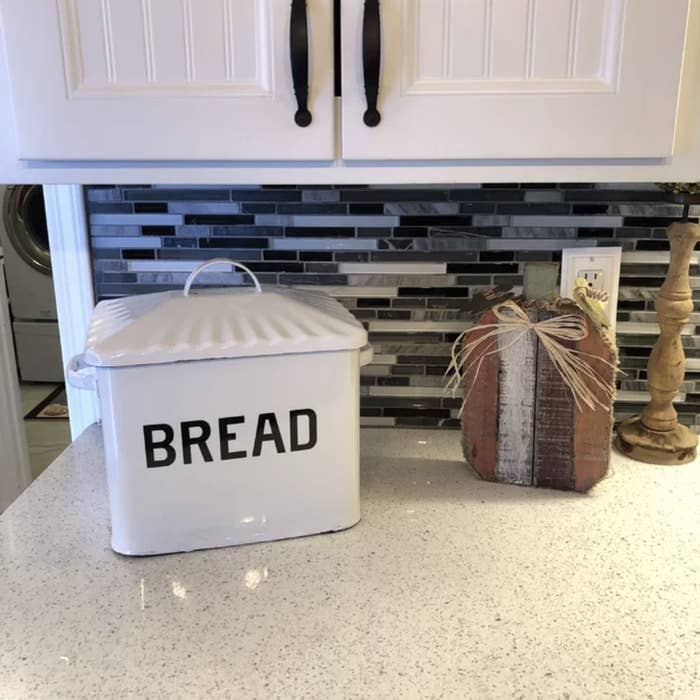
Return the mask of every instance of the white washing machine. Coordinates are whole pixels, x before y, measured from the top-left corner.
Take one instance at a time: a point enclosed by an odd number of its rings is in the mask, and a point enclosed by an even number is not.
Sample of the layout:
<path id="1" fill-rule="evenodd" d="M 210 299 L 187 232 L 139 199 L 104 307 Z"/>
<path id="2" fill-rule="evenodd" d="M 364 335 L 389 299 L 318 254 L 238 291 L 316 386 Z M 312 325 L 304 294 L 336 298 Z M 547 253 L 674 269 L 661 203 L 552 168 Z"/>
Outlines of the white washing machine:
<path id="1" fill-rule="evenodd" d="M 26 381 L 49 382 L 61 382 L 64 378 L 62 363 L 46 221 L 42 187 L 37 184 L 0 187 L 2 202 L 2 217 L 0 227 L 0 243 L 3 253 L 17 359 L 21 380 Z"/>

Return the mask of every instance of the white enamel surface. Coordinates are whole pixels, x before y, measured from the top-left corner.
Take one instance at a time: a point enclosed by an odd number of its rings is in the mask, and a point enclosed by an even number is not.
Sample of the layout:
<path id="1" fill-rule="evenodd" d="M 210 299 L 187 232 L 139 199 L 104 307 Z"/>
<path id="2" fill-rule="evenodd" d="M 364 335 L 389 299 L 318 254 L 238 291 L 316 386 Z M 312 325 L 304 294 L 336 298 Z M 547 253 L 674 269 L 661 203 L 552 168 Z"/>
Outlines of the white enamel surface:
<path id="1" fill-rule="evenodd" d="M 85 364 L 83 353 L 72 357 L 65 369 L 65 375 L 67 383 L 71 386 L 75 388 L 92 391 L 96 391 L 96 369 L 89 367 Z"/>
<path id="2" fill-rule="evenodd" d="M 100 431 L 96 426 L 80 438 L 0 518 L 0 568 L 3 637 L 0 673 L 4 698 L 150 697 L 313 698 L 537 698 L 696 698 L 700 690 L 697 675 L 697 562 L 700 558 L 700 464 L 658 468 L 612 455 L 612 474 L 587 496 L 479 481 L 463 464 L 457 431 L 362 430 L 362 521 L 348 531 L 314 537 L 160 557 L 128 558 L 115 555 L 109 547 L 109 520 Z"/>
<path id="3" fill-rule="evenodd" d="M 288 288 L 267 288 L 261 293 L 248 289 L 219 289 L 196 292 L 195 287 L 187 297 L 178 291 L 141 295 L 105 301 L 98 304 L 91 320 L 85 351 L 86 362 L 91 365 L 113 367 L 140 364 L 153 364 L 198 359 L 357 349 L 367 344 L 367 334 L 363 326 L 338 302 L 323 294 Z"/>
<path id="4" fill-rule="evenodd" d="M 385 0 L 380 4 L 382 20 L 382 66 L 379 106 L 383 121 L 375 128 L 367 128 L 361 120 L 366 105 L 362 75 L 361 38 L 363 3 L 343 3 L 343 158 L 376 161 L 381 159 L 566 158 L 662 157 L 672 154 L 688 6 L 688 0 L 672 0 L 662 3 L 631 0 Z"/>
<path id="5" fill-rule="evenodd" d="M 293 119 L 297 106 L 292 84 L 289 53 L 289 26 L 290 4 L 288 0 L 60 0 L 48 3 L 43 0 L 2 0 L 2 15 L 20 158 L 41 159 L 142 159 L 331 160 L 334 155 L 332 48 L 332 0 L 308 0 L 310 110 L 314 119 L 308 128 L 298 128 Z M 27 27 L 31 27 L 32 40 L 27 42 Z"/>
<path id="6" fill-rule="evenodd" d="M 347 528 L 359 521 L 359 352 L 350 351 L 300 355 L 235 359 L 144 367 L 98 369 L 98 389 L 105 440 L 105 450 L 110 499 L 113 549 L 124 554 L 147 554 L 181 551 L 284 538 Z M 177 458 L 170 466 L 146 468 L 143 425 L 166 424 L 174 427 Z M 180 421 L 205 420 L 212 428 L 207 444 L 214 461 L 205 461 L 197 447 L 192 448 L 192 464 L 184 464 L 179 439 Z M 289 411 L 312 409 L 317 419 L 317 444 L 308 450 L 291 451 Z M 258 414 L 275 413 L 286 451 L 278 454 L 273 442 L 264 442 L 260 456 L 252 456 Z M 218 418 L 242 416 L 245 420 L 233 428 L 236 436 L 229 448 L 248 452 L 246 457 L 222 460 L 219 453 Z M 308 439 L 307 423 L 301 422 L 301 429 L 307 431 L 300 440 Z"/>

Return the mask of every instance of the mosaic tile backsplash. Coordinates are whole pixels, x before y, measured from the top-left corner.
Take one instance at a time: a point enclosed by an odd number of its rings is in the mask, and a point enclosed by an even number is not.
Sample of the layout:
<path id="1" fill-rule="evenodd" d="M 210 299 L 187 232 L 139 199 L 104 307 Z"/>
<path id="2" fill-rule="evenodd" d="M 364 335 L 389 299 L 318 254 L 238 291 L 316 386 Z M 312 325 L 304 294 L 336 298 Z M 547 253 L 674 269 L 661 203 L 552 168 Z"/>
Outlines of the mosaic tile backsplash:
<path id="1" fill-rule="evenodd" d="M 664 228 L 682 213 L 680 205 L 666 203 L 655 185 L 581 184 L 576 183 L 392 187 L 344 186 L 267 186 L 255 187 L 89 186 L 86 192 L 97 299 L 181 288 L 189 272 L 202 260 L 224 256 L 245 262 L 265 284 L 301 285 L 323 290 L 337 298 L 367 326 L 376 360 L 361 373 L 361 412 L 363 425 L 457 427 L 458 400 L 445 395 L 442 386 L 452 341 L 473 320 L 475 294 L 490 286 L 520 290 L 526 261 L 560 261 L 562 248 L 615 245 L 623 248 L 617 330 L 622 371 L 615 416 L 619 419 L 640 412 L 646 401 L 646 362 L 655 339 L 654 300 L 669 261 Z M 699 428 L 700 384 L 700 271 L 695 258 L 690 276 L 696 307 L 682 340 L 687 354 L 687 376 L 676 405 L 682 422 Z M 249 283 L 239 273 L 216 271 L 203 275 L 203 283 L 217 285 Z M 697 220 L 700 207 L 690 210 Z"/>

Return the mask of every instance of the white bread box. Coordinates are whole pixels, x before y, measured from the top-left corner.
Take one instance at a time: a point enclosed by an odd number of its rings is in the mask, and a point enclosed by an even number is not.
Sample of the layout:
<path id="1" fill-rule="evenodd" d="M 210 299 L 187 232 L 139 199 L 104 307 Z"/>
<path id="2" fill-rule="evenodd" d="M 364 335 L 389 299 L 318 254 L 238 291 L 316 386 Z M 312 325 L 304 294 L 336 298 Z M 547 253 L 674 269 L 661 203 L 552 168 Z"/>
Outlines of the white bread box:
<path id="1" fill-rule="evenodd" d="M 245 265 L 218 258 L 201 265 L 189 276 L 183 292 L 164 292 L 103 301 L 94 309 L 84 353 L 71 360 L 66 374 L 71 385 L 97 389 L 102 417 L 114 551 L 131 555 L 148 555 L 286 538 L 347 528 L 359 521 L 359 367 L 372 359 L 365 328 L 339 303 L 326 295 L 290 288 L 264 288 Z M 240 267 L 253 277 L 255 288 L 206 289 L 190 295 L 190 286 L 197 274 L 209 266 L 224 263 Z"/>

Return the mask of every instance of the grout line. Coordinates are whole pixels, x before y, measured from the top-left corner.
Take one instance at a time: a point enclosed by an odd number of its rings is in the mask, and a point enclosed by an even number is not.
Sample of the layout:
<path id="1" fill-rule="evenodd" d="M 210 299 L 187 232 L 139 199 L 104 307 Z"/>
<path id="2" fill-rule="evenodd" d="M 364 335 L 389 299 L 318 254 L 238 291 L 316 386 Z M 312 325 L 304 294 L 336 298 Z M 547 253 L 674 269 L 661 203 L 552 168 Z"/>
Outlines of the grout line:
<path id="1" fill-rule="evenodd" d="M 113 33 L 111 19 L 111 9 L 110 0 L 101 0 L 101 7 L 103 36 L 105 47 L 105 55 L 107 75 L 107 81 L 111 83 L 116 82 L 116 71 L 114 45 Z"/>
<path id="2" fill-rule="evenodd" d="M 570 15 L 568 32 L 567 71 L 567 78 L 571 79 L 575 75 L 576 63 L 576 57 L 578 40 L 580 16 L 579 9 L 579 0 L 570 0 Z"/>
<path id="3" fill-rule="evenodd" d="M 536 7 L 537 0 L 528 0 L 527 5 L 527 29 L 525 55 L 525 79 L 528 80 L 533 77 L 535 49 L 535 43 L 536 39 L 535 34 L 536 29 L 535 25 Z"/>
<path id="4" fill-rule="evenodd" d="M 483 68 L 482 78 L 486 80 L 491 79 L 492 69 L 493 37 L 493 4 L 494 0 L 485 0 L 485 6 L 484 45 Z"/>

